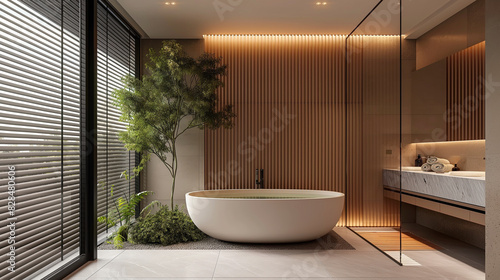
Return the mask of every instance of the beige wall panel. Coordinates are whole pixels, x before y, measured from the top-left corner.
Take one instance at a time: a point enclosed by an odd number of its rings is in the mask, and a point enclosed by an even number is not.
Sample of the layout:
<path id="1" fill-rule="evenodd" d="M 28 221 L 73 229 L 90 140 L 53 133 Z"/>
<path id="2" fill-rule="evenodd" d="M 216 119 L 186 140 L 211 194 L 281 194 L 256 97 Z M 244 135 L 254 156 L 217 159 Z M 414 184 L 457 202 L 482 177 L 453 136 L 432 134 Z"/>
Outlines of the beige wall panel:
<path id="1" fill-rule="evenodd" d="M 416 68 L 419 69 L 445 58 L 454 53 L 481 42 L 485 40 L 485 0 L 476 0 L 475 2 L 426 33 L 417 39 L 416 50 Z"/>

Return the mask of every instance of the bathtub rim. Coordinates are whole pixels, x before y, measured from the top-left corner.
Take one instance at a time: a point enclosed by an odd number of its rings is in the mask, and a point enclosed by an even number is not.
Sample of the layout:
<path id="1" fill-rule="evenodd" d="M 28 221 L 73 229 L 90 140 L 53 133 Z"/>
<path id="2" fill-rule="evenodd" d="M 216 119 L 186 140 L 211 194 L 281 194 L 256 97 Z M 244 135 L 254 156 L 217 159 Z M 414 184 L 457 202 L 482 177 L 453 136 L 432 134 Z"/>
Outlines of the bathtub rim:
<path id="1" fill-rule="evenodd" d="M 221 200 L 226 201 L 233 200 L 242 201 L 246 200 L 251 201 L 287 201 L 310 200 L 335 199 L 345 198 L 345 194 L 340 192 L 333 191 L 319 190 L 286 189 L 223 189 L 221 190 L 202 190 L 192 191 L 185 194 L 186 199 L 189 197 L 196 198 L 214 200 Z M 256 198 L 242 198 L 222 197 L 200 196 L 194 194 L 209 193 L 219 193 L 229 192 L 240 193 L 262 192 L 266 193 L 287 194 L 287 193 L 294 194 L 306 193 L 315 194 L 323 194 L 316 197 L 308 197 L 286 198 L 268 198 L 264 199 Z"/>

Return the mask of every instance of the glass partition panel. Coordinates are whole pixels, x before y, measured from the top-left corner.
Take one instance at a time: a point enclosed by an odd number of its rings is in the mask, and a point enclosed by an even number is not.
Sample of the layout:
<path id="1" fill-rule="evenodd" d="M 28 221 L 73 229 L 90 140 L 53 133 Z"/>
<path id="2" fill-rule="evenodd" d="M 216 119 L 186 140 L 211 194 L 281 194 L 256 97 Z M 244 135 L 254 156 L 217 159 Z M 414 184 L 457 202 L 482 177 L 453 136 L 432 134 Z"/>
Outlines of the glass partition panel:
<path id="1" fill-rule="evenodd" d="M 399 1 L 381 0 L 346 39 L 346 130 L 347 204 L 347 216 L 350 229 L 400 264 L 401 262 L 400 203 L 401 119 L 401 64 L 400 5 Z"/>
<path id="2" fill-rule="evenodd" d="M 484 14 L 484 1 L 476 1 L 470 5 L 464 4 L 452 13 L 449 6 L 439 6 L 436 1 L 418 1 L 402 0 L 402 116 L 401 213 L 402 249 L 403 255 L 415 260 L 419 256 L 431 256 L 439 251 L 484 272 L 485 210 L 485 169 L 484 108 L 486 93 L 484 69 L 485 59 Z M 436 17 L 447 18 L 438 22 L 431 23 Z M 395 173 L 390 176 L 399 176 Z"/>

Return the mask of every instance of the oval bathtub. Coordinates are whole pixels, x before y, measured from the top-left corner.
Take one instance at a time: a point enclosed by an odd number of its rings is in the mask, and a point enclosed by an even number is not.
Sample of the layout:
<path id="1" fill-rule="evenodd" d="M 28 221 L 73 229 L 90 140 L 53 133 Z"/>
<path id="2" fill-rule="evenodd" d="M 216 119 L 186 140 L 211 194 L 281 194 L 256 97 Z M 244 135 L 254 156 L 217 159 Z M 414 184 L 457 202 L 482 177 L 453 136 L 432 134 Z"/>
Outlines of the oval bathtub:
<path id="1" fill-rule="evenodd" d="M 342 212 L 344 203 L 344 194 L 338 192 L 306 190 L 272 189 L 244 189 L 240 190 L 225 190 L 195 191 L 186 194 L 186 201 L 187 209 L 191 218 L 198 228 L 210 236 L 224 241 L 254 243 L 280 243 L 309 241 L 320 237 L 331 231 L 338 221 Z"/>

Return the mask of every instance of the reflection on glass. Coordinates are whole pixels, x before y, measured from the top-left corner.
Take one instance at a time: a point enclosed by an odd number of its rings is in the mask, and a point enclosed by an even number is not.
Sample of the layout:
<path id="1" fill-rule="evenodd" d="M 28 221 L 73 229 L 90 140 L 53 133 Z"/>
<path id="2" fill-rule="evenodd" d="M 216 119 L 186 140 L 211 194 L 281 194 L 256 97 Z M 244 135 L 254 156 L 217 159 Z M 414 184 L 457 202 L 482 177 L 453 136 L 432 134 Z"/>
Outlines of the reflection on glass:
<path id="1" fill-rule="evenodd" d="M 402 106 L 402 145 L 401 172 L 388 170 L 384 171 L 385 182 L 401 185 L 401 224 L 403 256 L 414 257 L 414 250 L 419 250 L 420 256 L 432 256 L 435 251 L 439 251 L 484 272 L 484 253 L 485 173 L 484 106 L 486 82 L 484 72 L 484 1 L 479 0 L 469 5 L 464 4 L 454 12 L 444 16 L 449 6 L 438 7 L 437 1 L 428 2 L 424 10 L 422 1 L 406 1 L 402 0 Z M 422 159 L 426 172 L 414 167 L 418 154 Z"/>
<path id="2" fill-rule="evenodd" d="M 346 40 L 346 86 L 347 120 L 346 124 L 347 138 L 347 182 L 348 196 L 347 208 L 348 224 L 353 231 L 399 263 L 401 262 L 400 251 L 401 247 L 400 218 L 400 191 L 399 182 L 384 187 L 384 170 L 400 170 L 400 111 L 401 107 L 400 74 L 401 64 L 400 8 L 399 1 L 381 1 L 350 35 Z"/>

